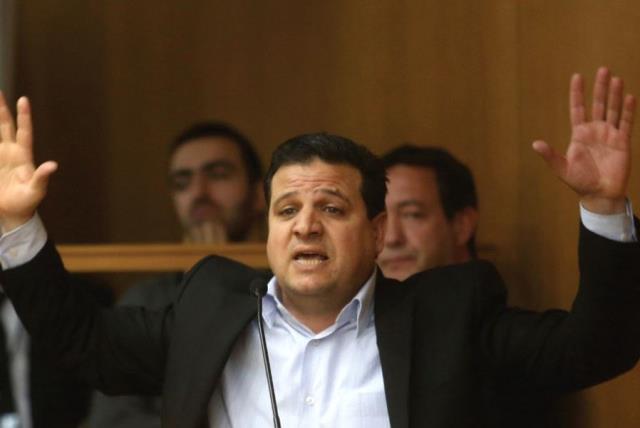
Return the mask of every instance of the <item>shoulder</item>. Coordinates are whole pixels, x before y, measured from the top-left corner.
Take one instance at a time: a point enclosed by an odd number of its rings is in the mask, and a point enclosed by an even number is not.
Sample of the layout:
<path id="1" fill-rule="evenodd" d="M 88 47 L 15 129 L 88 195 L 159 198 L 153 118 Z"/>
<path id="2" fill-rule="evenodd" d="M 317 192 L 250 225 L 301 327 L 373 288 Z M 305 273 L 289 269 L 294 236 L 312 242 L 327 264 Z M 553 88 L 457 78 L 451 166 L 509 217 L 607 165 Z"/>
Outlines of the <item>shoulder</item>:
<path id="1" fill-rule="evenodd" d="M 173 302 L 178 293 L 183 274 L 178 272 L 159 275 L 157 275 L 134 284 L 124 293 L 119 302 L 120 305 L 141 305 L 146 307 L 161 308 Z"/>
<path id="2" fill-rule="evenodd" d="M 465 263 L 440 267 L 417 273 L 401 282 L 383 278 L 380 283 L 382 289 L 395 288 L 405 289 L 390 293 L 395 294 L 401 294 L 418 302 L 429 302 L 429 304 L 448 305 L 457 305 L 464 300 L 470 302 L 480 299 L 489 299 L 504 302 L 506 298 L 506 289 L 502 280 L 495 267 L 489 262 L 482 260 L 476 260 Z"/>
<path id="3" fill-rule="evenodd" d="M 234 292 L 239 292 L 246 293 L 252 280 L 257 277 L 266 278 L 265 272 L 257 270 L 248 266 L 230 259 L 220 256 L 212 255 L 206 257 L 200 261 L 191 269 L 186 273 L 183 282 L 182 293 L 189 289 L 198 289 L 204 287 L 215 290 L 219 289 Z"/>

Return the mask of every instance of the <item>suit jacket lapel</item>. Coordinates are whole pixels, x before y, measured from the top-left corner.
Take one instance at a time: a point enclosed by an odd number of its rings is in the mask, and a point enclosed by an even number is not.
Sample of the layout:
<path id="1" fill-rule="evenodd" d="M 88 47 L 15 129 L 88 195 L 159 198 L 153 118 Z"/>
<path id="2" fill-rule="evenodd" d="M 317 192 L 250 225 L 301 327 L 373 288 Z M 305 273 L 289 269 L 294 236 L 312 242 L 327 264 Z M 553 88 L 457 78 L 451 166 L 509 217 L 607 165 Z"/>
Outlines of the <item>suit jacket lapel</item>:
<path id="1" fill-rule="evenodd" d="M 164 426 L 173 427 L 194 427 L 206 426 L 208 405 L 228 357 L 237 338 L 256 315 L 256 299 L 248 293 L 248 285 L 253 277 L 258 276 L 255 271 L 247 269 L 229 269 L 229 261 L 225 261 L 226 266 L 221 267 L 216 263 L 207 264 L 200 273 L 191 279 L 176 309 L 176 326 L 173 333 L 165 385 Z M 229 284 L 238 284 L 230 287 Z"/>
<path id="2" fill-rule="evenodd" d="M 412 299 L 408 298 L 406 286 L 397 282 L 384 278 L 380 273 L 376 281 L 375 304 L 375 322 L 377 339 L 385 387 L 385 391 L 391 426 L 395 428 L 407 428 L 409 424 L 409 384 L 411 364 L 411 346 L 413 310 Z"/>

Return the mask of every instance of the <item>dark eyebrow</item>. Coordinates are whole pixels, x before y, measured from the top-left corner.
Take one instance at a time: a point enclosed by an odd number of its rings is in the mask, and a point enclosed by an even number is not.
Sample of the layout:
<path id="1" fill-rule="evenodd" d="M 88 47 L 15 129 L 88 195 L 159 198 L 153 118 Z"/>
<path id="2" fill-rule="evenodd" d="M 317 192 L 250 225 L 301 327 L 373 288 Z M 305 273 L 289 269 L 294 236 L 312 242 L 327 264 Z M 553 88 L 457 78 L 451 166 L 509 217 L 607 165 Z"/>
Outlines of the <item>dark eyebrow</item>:
<path id="1" fill-rule="evenodd" d="M 232 171 L 237 169 L 237 165 L 230 161 L 225 159 L 217 159 L 219 160 L 214 160 L 206 163 L 199 168 L 202 170 L 208 170 L 221 168 L 222 169 L 227 169 Z"/>
<path id="2" fill-rule="evenodd" d="M 321 188 L 316 190 L 316 192 L 319 192 L 328 194 L 332 196 L 335 196 L 341 199 L 346 203 L 350 205 L 351 203 L 349 199 L 338 190 L 333 189 Z"/>
<path id="3" fill-rule="evenodd" d="M 232 171 L 236 170 L 237 166 L 233 163 L 225 159 L 218 159 L 206 163 L 197 168 L 201 171 L 216 169 L 226 169 Z M 188 168 L 179 168 L 169 172 L 170 177 L 179 176 L 187 176 L 193 174 L 194 169 Z"/>
<path id="4" fill-rule="evenodd" d="M 327 194 L 333 196 L 337 197 L 342 200 L 349 205 L 351 205 L 351 201 L 338 190 L 323 188 L 314 191 L 314 194 L 318 192 Z M 298 191 L 293 191 L 287 192 L 281 195 L 273 201 L 273 205 L 277 204 L 284 199 L 285 199 L 298 193 Z"/>
<path id="5" fill-rule="evenodd" d="M 282 200 L 287 198 L 298 193 L 297 191 L 289 191 L 291 192 L 287 192 L 281 195 L 272 202 L 272 205 L 276 205 L 277 204 Z"/>
<path id="6" fill-rule="evenodd" d="M 401 202 L 396 205 L 398 208 L 413 207 L 425 208 L 425 204 L 418 200 L 414 199 L 410 199 Z"/>

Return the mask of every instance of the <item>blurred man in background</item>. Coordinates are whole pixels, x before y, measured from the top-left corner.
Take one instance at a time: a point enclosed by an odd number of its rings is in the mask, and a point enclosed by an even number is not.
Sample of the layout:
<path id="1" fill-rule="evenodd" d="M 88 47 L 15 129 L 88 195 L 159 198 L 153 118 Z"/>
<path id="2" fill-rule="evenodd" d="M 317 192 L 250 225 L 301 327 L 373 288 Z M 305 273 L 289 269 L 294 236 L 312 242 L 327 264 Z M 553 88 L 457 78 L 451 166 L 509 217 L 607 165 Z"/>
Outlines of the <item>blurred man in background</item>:
<path id="1" fill-rule="evenodd" d="M 435 267 L 467 262 L 477 258 L 476 233 L 478 222 L 478 201 L 473 176 L 469 168 L 444 149 L 433 147 L 422 147 L 406 144 L 387 153 L 383 157 L 388 179 L 388 191 L 385 202 L 387 213 L 387 226 L 383 251 L 378 258 L 378 264 L 387 277 L 403 280 L 416 273 Z M 503 385 L 485 389 L 485 400 L 487 412 L 492 419 L 493 426 L 547 427 L 560 426 L 559 416 L 552 405 L 557 395 L 545 394 L 511 385 Z"/>
<path id="2" fill-rule="evenodd" d="M 170 147 L 168 183 L 176 214 L 182 229 L 184 243 L 218 244 L 228 242 L 259 241 L 264 240 L 264 199 L 261 189 L 262 167 L 258 156 L 249 139 L 228 124 L 218 122 L 205 122 L 192 125 L 175 138 Z M 91 428 L 140 428 L 160 426 L 161 401 L 157 398 L 128 396 L 112 397 L 97 394 L 90 421 Z M 120 301 L 121 305 L 139 305 L 154 309 L 160 309 L 173 302 L 179 289 L 183 273 L 179 272 L 152 278 L 130 288 Z"/>
<path id="3" fill-rule="evenodd" d="M 387 223 L 384 248 L 377 260 L 386 277 L 403 280 L 415 273 L 438 266 L 469 261 L 476 257 L 475 236 L 478 220 L 478 205 L 474 180 L 469 169 L 444 149 L 403 145 L 382 156 L 388 179 L 388 192 L 386 197 Z"/>

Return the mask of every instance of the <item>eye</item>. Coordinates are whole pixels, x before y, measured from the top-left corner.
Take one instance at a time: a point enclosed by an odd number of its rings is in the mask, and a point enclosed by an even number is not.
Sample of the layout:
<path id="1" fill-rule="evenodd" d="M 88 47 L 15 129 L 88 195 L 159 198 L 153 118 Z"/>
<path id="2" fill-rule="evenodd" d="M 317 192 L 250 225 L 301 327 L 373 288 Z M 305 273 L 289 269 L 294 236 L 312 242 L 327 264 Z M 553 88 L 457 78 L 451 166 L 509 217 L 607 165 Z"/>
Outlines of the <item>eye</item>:
<path id="1" fill-rule="evenodd" d="M 290 217 L 294 215 L 297 211 L 294 207 L 284 207 L 278 211 L 278 215 L 281 216 L 286 217 Z"/>
<path id="2" fill-rule="evenodd" d="M 202 168 L 203 173 L 207 179 L 212 181 L 229 179 L 233 176 L 235 169 L 233 166 L 225 163 L 217 163 L 215 164 L 209 164 Z"/>
<path id="3" fill-rule="evenodd" d="M 192 178 L 192 174 L 188 172 L 178 172 L 180 173 L 173 174 L 169 176 L 169 185 L 172 191 L 177 192 L 181 192 L 187 189 L 190 185 Z"/>
<path id="4" fill-rule="evenodd" d="M 401 218 L 412 220 L 423 219 L 426 217 L 426 213 L 422 211 L 406 211 L 401 214 Z"/>
<path id="5" fill-rule="evenodd" d="M 329 205 L 328 205 L 323 208 L 323 210 L 326 212 L 330 214 L 338 215 L 343 213 L 343 211 L 342 209 L 335 206 Z"/>

